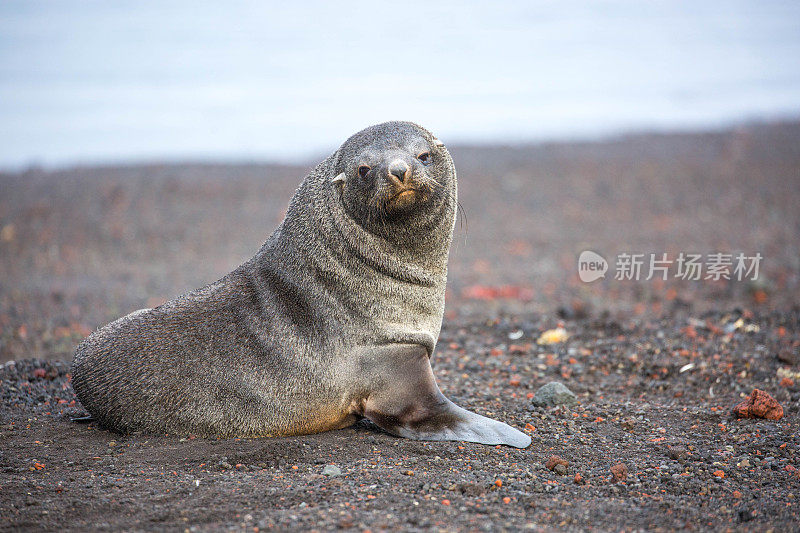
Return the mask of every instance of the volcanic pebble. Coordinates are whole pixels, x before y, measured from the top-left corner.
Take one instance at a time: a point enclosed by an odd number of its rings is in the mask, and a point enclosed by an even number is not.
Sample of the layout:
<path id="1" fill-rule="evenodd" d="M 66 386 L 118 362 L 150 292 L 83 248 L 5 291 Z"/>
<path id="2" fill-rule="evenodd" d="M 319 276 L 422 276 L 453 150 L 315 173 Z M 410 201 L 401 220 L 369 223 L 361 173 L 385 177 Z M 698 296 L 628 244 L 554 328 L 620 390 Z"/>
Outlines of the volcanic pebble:
<path id="1" fill-rule="evenodd" d="M 552 455 L 545 463 L 546 468 L 552 471 L 555 471 L 557 466 L 561 465 L 564 469 L 565 472 L 569 464 L 568 461 L 556 455 Z"/>
<path id="2" fill-rule="evenodd" d="M 749 397 L 736 406 L 733 411 L 736 416 L 740 418 L 763 418 L 773 420 L 779 420 L 785 415 L 782 406 L 771 396 L 767 393 L 758 389 L 754 389 Z"/>
<path id="3" fill-rule="evenodd" d="M 621 482 L 625 481 L 627 479 L 628 471 L 626 465 L 622 463 L 614 464 L 610 469 L 614 477 L 614 481 Z"/>

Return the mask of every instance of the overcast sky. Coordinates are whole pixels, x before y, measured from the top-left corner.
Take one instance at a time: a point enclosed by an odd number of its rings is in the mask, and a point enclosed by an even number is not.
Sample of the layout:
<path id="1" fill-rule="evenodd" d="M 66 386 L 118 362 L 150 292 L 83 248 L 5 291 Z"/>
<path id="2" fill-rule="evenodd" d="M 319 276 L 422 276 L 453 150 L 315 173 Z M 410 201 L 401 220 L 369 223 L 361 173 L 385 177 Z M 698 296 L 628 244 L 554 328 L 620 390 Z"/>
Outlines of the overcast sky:
<path id="1" fill-rule="evenodd" d="M 298 160 L 331 152 L 350 134 L 372 123 L 396 119 L 414 120 L 430 128 L 446 142 L 471 141 L 483 142 L 583 138 L 631 130 L 709 128 L 745 121 L 800 116 L 800 2 L 673 1 L 559 2 L 404 2 L 394 7 L 376 2 L 215 2 L 117 1 L 113 2 L 2 0 L 0 12 L 0 167 L 147 160 Z"/>

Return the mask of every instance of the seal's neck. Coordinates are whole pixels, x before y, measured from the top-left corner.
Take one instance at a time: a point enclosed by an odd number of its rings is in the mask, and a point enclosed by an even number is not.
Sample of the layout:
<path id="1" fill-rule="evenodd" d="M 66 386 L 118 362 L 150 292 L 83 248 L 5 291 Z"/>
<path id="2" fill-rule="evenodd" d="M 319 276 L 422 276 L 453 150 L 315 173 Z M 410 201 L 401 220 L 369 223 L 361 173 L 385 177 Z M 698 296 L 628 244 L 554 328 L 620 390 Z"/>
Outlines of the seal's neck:
<path id="1" fill-rule="evenodd" d="M 321 253 L 345 268 L 363 268 L 374 270 L 376 274 L 402 282 L 425 287 L 440 287 L 443 291 L 446 280 L 448 254 L 453 232 L 456 210 L 455 191 L 431 212 L 427 212 L 413 223 L 405 226 L 395 224 L 392 228 L 387 228 L 388 236 L 371 232 L 358 223 L 346 212 L 336 185 L 330 183 L 331 162 L 330 158 L 314 169 L 301 185 L 291 201 L 284 221 L 273 237 L 283 242 L 274 244 L 281 248 L 290 247 L 304 255 L 311 265 L 319 262 Z"/>
<path id="2" fill-rule="evenodd" d="M 447 258 L 452 237 L 453 223 L 453 211 L 446 201 L 437 207 L 435 212 L 427 213 L 423 223 L 404 225 L 395 222 L 387 224 L 380 233 L 372 232 L 356 222 L 347 214 L 337 192 L 329 189 L 326 193 L 329 200 L 325 202 L 327 219 L 338 240 L 345 246 L 349 254 L 383 275 L 408 283 L 431 287 L 446 282 Z"/>

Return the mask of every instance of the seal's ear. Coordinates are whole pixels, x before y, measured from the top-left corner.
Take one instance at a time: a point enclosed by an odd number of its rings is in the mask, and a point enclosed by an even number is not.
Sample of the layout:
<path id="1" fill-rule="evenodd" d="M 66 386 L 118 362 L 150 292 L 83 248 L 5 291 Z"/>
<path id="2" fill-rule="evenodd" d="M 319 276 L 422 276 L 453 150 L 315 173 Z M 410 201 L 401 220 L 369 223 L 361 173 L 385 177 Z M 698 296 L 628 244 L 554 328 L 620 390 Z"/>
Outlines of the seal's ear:
<path id="1" fill-rule="evenodd" d="M 339 174 L 333 178 L 331 180 L 332 183 L 343 183 L 346 181 L 346 177 L 345 173 L 341 173 Z"/>
<path id="2" fill-rule="evenodd" d="M 440 147 L 444 146 L 444 143 L 440 140 L 438 138 L 434 138 L 433 141 L 435 146 Z"/>
<path id="3" fill-rule="evenodd" d="M 396 435 L 417 440 L 439 440 L 466 441 L 492 445 L 500 444 L 521 448 L 529 446 L 532 440 L 529 436 L 501 422 L 490 419 L 464 409 L 454 404 L 441 393 L 436 383 L 425 347 L 417 345 L 399 344 L 372 348 L 371 354 L 362 359 L 362 370 L 367 367 L 381 375 L 383 379 L 372 377 L 370 381 L 374 387 L 363 405 L 363 412 L 357 413 L 367 417 L 384 430 Z"/>

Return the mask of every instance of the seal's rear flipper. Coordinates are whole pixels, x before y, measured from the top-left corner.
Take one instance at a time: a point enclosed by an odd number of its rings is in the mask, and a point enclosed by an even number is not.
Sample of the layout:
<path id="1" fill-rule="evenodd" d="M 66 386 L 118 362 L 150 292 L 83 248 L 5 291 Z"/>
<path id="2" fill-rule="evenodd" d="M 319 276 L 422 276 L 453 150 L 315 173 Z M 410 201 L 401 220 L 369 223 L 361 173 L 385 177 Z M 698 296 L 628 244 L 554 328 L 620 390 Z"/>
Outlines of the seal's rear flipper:
<path id="1" fill-rule="evenodd" d="M 505 445 L 521 448 L 529 446 L 532 440 L 529 436 L 505 424 L 463 409 L 446 398 L 440 391 L 435 380 L 426 351 L 423 347 L 415 345 L 394 345 L 381 350 L 379 367 L 383 367 L 384 385 L 369 395 L 364 406 L 364 415 L 386 431 L 396 435 L 418 440 L 443 440 L 466 441 L 492 445 Z"/>

